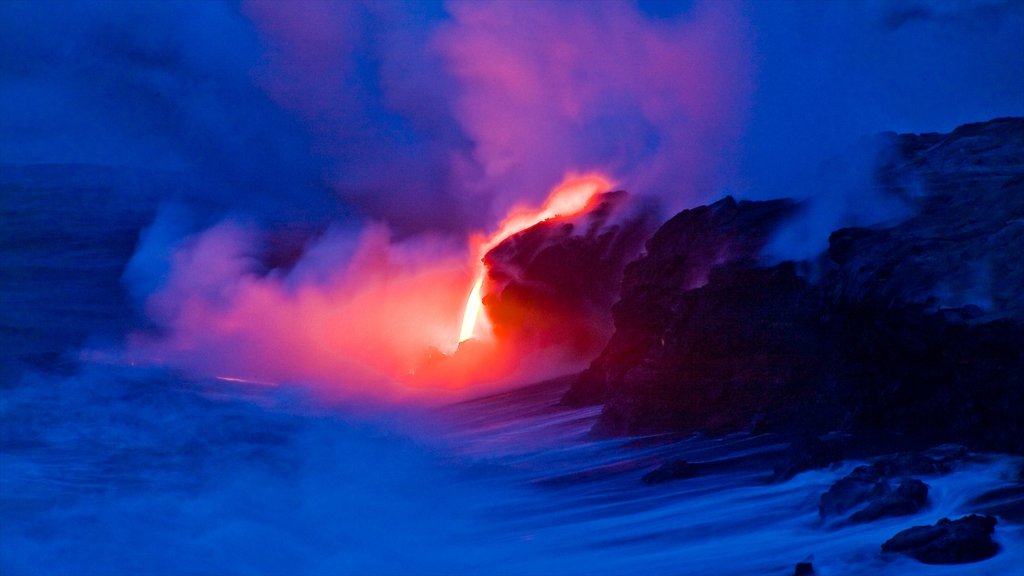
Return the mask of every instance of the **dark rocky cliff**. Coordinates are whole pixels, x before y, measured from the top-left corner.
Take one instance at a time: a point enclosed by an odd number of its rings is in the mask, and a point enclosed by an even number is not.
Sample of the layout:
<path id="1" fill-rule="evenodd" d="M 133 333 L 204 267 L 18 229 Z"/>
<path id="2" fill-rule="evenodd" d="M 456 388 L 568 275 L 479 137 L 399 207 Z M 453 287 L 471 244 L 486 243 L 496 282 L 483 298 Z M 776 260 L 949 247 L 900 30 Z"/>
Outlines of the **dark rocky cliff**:
<path id="1" fill-rule="evenodd" d="M 647 254 L 626 268 L 620 301 L 614 307 L 615 332 L 604 350 L 578 378 L 562 401 L 569 404 L 605 403 L 596 431 L 610 435 L 668 430 L 726 432 L 757 426 L 762 429 L 820 431 L 837 429 L 930 442 L 958 442 L 989 449 L 1024 451 L 1024 236 L 1024 119 L 1002 119 L 958 128 L 950 134 L 888 135 L 893 155 L 878 168 L 878 183 L 914 207 L 914 214 L 897 225 L 878 229 L 844 229 L 835 231 L 812 279 L 800 274 L 793 263 L 763 265 L 757 257 L 776 227 L 795 211 L 791 201 L 735 202 L 731 198 L 681 213 L 665 224 L 647 243 Z"/>
<path id="2" fill-rule="evenodd" d="M 640 253 L 644 242 L 657 226 L 656 214 L 652 207 L 621 190 L 597 195 L 580 214 L 551 218 L 510 236 L 487 253 L 483 259 L 488 269 L 483 302 L 496 336 L 507 345 L 535 348 L 557 347 L 569 355 L 580 358 L 590 358 L 602 348 L 613 328 L 610 310 L 618 295 L 624 267 Z"/>

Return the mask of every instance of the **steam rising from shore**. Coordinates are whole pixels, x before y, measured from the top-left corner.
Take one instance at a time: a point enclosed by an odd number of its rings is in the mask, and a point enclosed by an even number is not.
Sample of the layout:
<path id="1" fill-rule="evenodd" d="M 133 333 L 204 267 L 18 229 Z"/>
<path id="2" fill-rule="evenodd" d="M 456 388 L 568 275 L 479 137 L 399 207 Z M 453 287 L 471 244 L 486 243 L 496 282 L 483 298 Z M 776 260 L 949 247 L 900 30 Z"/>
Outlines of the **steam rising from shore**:
<path id="1" fill-rule="evenodd" d="M 877 5 L 700 1 L 670 10 L 650 4 L 489 2 L 428 4 L 242 2 L 182 4 L 67 2 L 57 11 L 45 4 L 13 0 L 0 5 L 0 82 L 6 114 L 0 120 L 0 157 L 13 163 L 80 162 L 161 170 L 176 175 L 160 215 L 142 241 L 125 280 L 157 328 L 128 344 L 137 357 L 234 378 L 325 381 L 345 372 L 359 376 L 361 392 L 416 368 L 419 342 L 431 341 L 442 351 L 456 345 L 462 306 L 477 274 L 469 236 L 491 232 L 516 204 L 537 206 L 566 173 L 599 171 L 628 191 L 657 199 L 668 211 L 689 207 L 729 192 L 741 197 L 794 196 L 813 198 L 807 221 L 773 246 L 777 257 L 805 256 L 822 244 L 820 229 L 890 216 L 893 207 L 863 192 L 863 168 L 822 190 L 793 185 L 857 135 L 875 131 L 941 129 L 995 115 L 1021 114 L 1024 75 L 1006 73 L 1024 66 L 1018 43 L 1024 10 L 1010 2 L 935 7 L 910 1 Z"/>

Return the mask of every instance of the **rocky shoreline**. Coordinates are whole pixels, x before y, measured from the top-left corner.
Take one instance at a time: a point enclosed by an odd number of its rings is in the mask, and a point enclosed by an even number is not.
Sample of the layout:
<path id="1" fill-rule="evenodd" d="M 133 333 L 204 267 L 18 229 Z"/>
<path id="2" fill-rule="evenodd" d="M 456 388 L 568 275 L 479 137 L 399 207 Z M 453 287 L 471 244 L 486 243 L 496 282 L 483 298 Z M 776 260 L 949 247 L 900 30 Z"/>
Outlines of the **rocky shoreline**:
<path id="1" fill-rule="evenodd" d="M 790 200 L 738 201 L 730 197 L 679 213 L 660 227 L 646 243 L 644 253 L 622 270 L 620 297 L 612 308 L 614 330 L 606 346 L 560 400 L 563 406 L 603 406 L 592 433 L 604 437 L 672 432 L 717 435 L 739 432 L 771 432 L 793 440 L 773 465 L 775 481 L 851 458 L 869 461 L 822 493 L 819 510 L 823 523 L 852 524 L 911 514 L 929 505 L 928 477 L 944 474 L 975 452 L 1024 453 L 1024 269 L 1018 260 L 1024 252 L 1024 119 L 1007 118 L 963 126 L 948 134 L 882 135 L 889 153 L 877 169 L 876 186 L 910 207 L 910 215 L 898 223 L 872 228 L 846 228 L 832 231 L 827 251 L 811 262 L 766 262 L 762 252 L 782 226 L 801 215 L 802 205 Z M 999 516 L 1020 523 L 1024 501 L 1021 489 L 975 504 L 977 514 L 906 529 L 881 546 L 886 553 L 902 553 L 926 563 L 954 563 L 982 560 L 999 551 L 992 538 Z M 701 464 L 671 459 L 642 477 L 648 485 L 701 475 Z M 808 562 L 795 573 L 814 573 Z"/>
<path id="2" fill-rule="evenodd" d="M 949 135 L 891 135 L 895 155 L 879 169 L 879 180 L 904 197 L 907 182 L 926 183 L 914 200 L 915 214 L 894 227 L 871 229 L 841 229 L 831 233 L 829 250 L 813 263 L 787 262 L 766 265 L 758 256 L 775 231 L 798 209 L 791 201 L 737 202 L 732 197 L 678 214 L 661 227 L 647 243 L 644 256 L 626 266 L 620 299 L 613 308 L 615 331 L 604 350 L 577 379 L 562 401 L 568 405 L 604 404 L 595 432 L 611 435 L 669 431 L 732 432 L 749 428 L 817 435 L 838 431 L 888 442 L 891 436 L 922 447 L 955 441 L 972 449 L 1024 453 L 1024 272 L 1017 259 L 1024 251 L 1024 119 L 1004 119 L 961 127 Z"/>

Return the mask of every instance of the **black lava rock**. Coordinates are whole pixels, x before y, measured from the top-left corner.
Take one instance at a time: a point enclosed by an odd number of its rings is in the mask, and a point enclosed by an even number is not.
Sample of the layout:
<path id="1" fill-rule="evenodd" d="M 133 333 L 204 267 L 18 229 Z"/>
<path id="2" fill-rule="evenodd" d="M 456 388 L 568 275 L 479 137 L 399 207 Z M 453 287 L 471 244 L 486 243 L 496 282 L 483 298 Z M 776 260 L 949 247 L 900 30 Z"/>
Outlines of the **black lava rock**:
<path id="1" fill-rule="evenodd" d="M 869 503 L 867 507 L 854 513 L 850 517 L 850 521 L 856 523 L 870 522 L 883 517 L 902 516 L 916 513 L 926 505 L 928 500 L 928 486 L 918 479 L 910 479 L 902 482 L 896 489 Z"/>
<path id="2" fill-rule="evenodd" d="M 992 516 L 971 515 L 952 521 L 945 517 L 933 526 L 916 526 L 900 532 L 881 545 L 884 552 L 901 553 L 927 564 L 956 564 L 980 561 L 994 556 L 999 550 L 999 545 L 991 538 L 998 520 Z"/>
<path id="3" fill-rule="evenodd" d="M 846 451 L 844 440 L 837 438 L 823 438 L 813 435 L 805 435 L 790 444 L 779 458 L 773 469 L 773 481 L 787 480 L 799 473 L 804 471 L 823 468 L 840 461 L 844 458 Z"/>
<path id="4" fill-rule="evenodd" d="M 731 198 L 681 212 L 667 222 L 646 242 L 646 254 L 624 267 L 619 301 L 611 308 L 615 331 L 601 353 L 579 377 L 562 400 L 567 405 L 605 404 L 593 432 L 604 435 L 680 432 L 728 433 L 748 430 L 756 422 L 759 431 L 819 434 L 836 430 L 860 438 L 901 438 L 912 447 L 955 442 L 976 450 L 1024 453 L 1024 317 L 1024 159 L 1024 118 L 1006 118 L 962 126 L 949 134 L 891 135 L 891 152 L 877 167 L 875 185 L 906 204 L 907 218 L 887 226 L 835 230 L 828 250 L 812 262 L 764 262 L 761 251 L 801 206 L 788 200 L 738 202 Z M 781 477 L 821 461 L 813 457 L 778 472 Z"/>
<path id="5" fill-rule="evenodd" d="M 813 576 L 815 573 L 812 562 L 800 562 L 796 564 L 794 571 L 794 576 Z"/>

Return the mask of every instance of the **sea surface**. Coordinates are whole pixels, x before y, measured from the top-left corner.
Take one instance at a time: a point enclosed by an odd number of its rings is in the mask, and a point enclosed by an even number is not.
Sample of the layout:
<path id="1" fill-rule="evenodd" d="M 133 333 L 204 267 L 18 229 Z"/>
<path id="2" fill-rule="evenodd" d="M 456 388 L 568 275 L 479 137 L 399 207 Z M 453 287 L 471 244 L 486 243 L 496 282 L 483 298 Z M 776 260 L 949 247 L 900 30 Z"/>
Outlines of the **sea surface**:
<path id="1" fill-rule="evenodd" d="M 567 381 L 556 380 L 515 391 L 438 407 L 328 405 L 299 391 L 188 377 L 167 369 L 126 364 L 101 353 L 145 321 L 126 296 L 121 279 L 140 232 L 152 219 L 161 194 L 149 176 L 84 166 L 0 167 L 0 553 L 0 575 L 72 574 L 583 574 L 792 575 L 795 563 L 810 560 L 821 575 L 1024 575 L 1024 526 L 1002 520 L 995 531 L 1003 550 L 991 560 L 961 566 L 927 566 L 906 558 L 882 556 L 879 545 L 901 529 L 972 512 L 970 500 L 986 491 L 1013 483 L 1021 459 L 977 454 L 946 476 L 927 478 L 932 504 L 918 514 L 850 527 L 821 521 L 816 510 L 821 493 L 861 462 L 851 461 L 772 484 L 766 460 L 783 445 L 771 435 L 739 435 L 723 438 L 661 436 L 600 440 L 588 434 L 600 408 L 568 410 L 555 405 Z M 671 457 L 709 463 L 710 474 L 648 487 L 639 478 Z"/>

